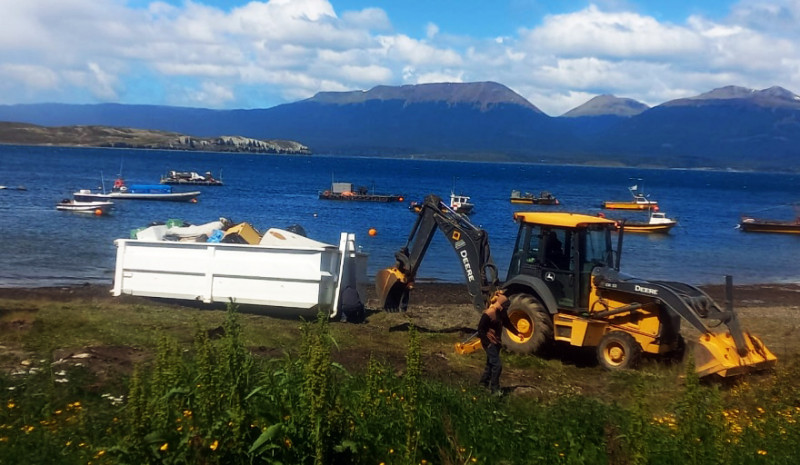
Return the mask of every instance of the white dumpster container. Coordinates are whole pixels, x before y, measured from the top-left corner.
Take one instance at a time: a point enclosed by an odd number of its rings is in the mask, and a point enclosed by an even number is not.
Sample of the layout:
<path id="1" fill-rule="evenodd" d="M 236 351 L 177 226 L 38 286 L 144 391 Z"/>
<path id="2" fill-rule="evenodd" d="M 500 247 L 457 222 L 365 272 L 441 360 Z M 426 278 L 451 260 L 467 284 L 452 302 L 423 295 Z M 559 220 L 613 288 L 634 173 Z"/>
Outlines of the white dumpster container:
<path id="1" fill-rule="evenodd" d="M 121 239 L 116 240 L 117 253 L 113 295 L 118 296 L 122 294 L 217 303 L 234 302 L 240 304 L 261 306 L 302 314 L 315 314 L 320 311 L 328 313 L 332 318 L 338 316 L 338 296 L 347 285 L 353 285 L 358 289 L 362 302 L 366 302 L 367 269 L 367 255 L 357 251 L 354 234 L 342 233 L 339 246 L 321 243 L 284 230 L 269 229 L 260 245 L 157 241 Z"/>

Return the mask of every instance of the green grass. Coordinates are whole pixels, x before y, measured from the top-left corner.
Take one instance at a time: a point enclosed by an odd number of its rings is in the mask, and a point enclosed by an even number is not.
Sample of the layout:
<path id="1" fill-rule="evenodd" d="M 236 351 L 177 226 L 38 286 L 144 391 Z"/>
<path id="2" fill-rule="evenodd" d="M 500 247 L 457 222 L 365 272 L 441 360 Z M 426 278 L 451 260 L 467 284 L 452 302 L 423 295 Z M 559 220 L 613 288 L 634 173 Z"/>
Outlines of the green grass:
<path id="1" fill-rule="evenodd" d="M 497 398 L 475 387 L 469 374 L 482 368 L 483 353 L 462 357 L 451 355 L 453 337 L 412 331 L 387 333 L 377 325 L 342 325 L 320 320 L 305 323 L 216 310 L 199 310 L 155 305 L 83 305 L 66 302 L 27 302 L 28 309 L 0 302 L 0 322 L 16 321 L 27 329 L 7 332 L 2 344 L 26 349 L 28 363 L 0 373 L 0 463 L 116 463 L 453 464 L 658 464 L 687 463 L 708 464 L 793 463 L 800 454 L 800 360 L 789 356 L 772 372 L 723 384 L 700 382 L 689 366 L 646 362 L 641 370 L 612 372 L 563 360 L 504 355 L 508 384 L 520 380 L 529 390 Z M 135 346 L 150 354 L 134 370 L 109 380 L 87 366 L 51 365 L 53 349 L 102 345 Z M 345 353 L 362 357 L 349 369 L 338 361 Z M 225 327 L 224 337 L 209 340 L 207 329 Z M 450 370 L 467 370 L 468 376 L 433 373 L 446 366 Z M 447 364 L 434 364 L 443 356 L 450 357 Z M 271 355 L 259 356 L 262 347 Z"/>

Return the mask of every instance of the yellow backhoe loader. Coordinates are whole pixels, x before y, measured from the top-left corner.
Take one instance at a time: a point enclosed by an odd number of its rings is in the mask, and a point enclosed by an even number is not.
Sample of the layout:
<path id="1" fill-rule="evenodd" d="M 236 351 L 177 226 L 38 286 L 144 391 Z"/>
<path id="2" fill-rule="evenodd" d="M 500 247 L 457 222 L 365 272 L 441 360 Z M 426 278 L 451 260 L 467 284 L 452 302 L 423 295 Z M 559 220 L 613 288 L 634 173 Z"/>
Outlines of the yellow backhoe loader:
<path id="1" fill-rule="evenodd" d="M 406 310 L 418 269 L 437 228 L 442 231 L 456 251 L 476 310 L 482 311 L 490 294 L 501 287 L 510 298 L 509 318 L 523 335 L 519 337 L 508 332 L 503 339 L 506 349 L 513 352 L 535 354 L 556 340 L 583 347 L 594 347 L 600 364 L 609 369 L 634 368 L 644 353 L 662 356 L 682 356 L 685 347 L 679 326 L 683 320 L 700 333 L 694 353 L 698 376 L 732 376 L 773 366 L 777 359 L 758 338 L 741 329 L 732 305 L 732 280 L 726 279 L 726 304 L 724 309 L 702 290 L 685 283 L 639 279 L 619 272 L 624 226 L 617 233 L 617 223 L 604 218 L 563 212 L 516 212 L 513 217 L 520 226 L 506 281 L 500 284 L 490 251 L 487 232 L 473 225 L 465 216 L 451 210 L 438 196 L 428 196 L 423 202 L 405 247 L 395 254 L 396 266 L 379 271 L 376 277 L 376 289 L 383 308 L 389 311 Z M 456 345 L 456 352 L 465 353 L 480 349 L 479 343 L 475 340 Z M 728 329 L 722 332 L 712 331 L 722 324 Z M 617 234 L 616 251 L 613 247 L 613 234 Z"/>

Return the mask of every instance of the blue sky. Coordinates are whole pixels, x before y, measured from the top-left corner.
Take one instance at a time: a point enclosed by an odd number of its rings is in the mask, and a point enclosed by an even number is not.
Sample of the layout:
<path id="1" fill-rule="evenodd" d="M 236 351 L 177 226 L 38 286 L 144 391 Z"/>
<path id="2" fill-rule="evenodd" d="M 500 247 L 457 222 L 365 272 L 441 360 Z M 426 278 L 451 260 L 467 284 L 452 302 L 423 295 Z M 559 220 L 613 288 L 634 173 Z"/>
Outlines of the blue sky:
<path id="1" fill-rule="evenodd" d="M 139 0 L 0 0 L 4 28 L 0 28 L 0 104 L 52 102 L 75 103 L 109 102 L 219 108 L 263 108 L 307 98 L 321 91 L 367 90 L 375 86 L 443 82 L 499 81 L 550 115 L 559 115 L 602 93 L 631 98 L 654 105 L 732 84 L 759 90 L 776 85 L 800 92 L 800 0 L 685 1 L 603 0 L 593 2 L 529 0 L 482 1 L 476 0 L 277 0 L 248 2 L 236 0 L 151 1 Z"/>

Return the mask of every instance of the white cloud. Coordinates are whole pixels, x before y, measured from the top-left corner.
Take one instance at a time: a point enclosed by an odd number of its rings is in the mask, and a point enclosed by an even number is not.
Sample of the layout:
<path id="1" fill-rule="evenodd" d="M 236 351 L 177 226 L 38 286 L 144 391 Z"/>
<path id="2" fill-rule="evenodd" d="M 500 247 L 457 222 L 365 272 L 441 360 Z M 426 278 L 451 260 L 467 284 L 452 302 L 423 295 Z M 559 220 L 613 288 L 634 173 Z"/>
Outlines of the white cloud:
<path id="1" fill-rule="evenodd" d="M 426 36 L 429 40 L 434 38 L 439 32 L 439 27 L 434 23 L 428 23 L 426 26 Z"/>
<path id="2" fill-rule="evenodd" d="M 552 53 L 570 56 L 599 56 L 632 57 L 644 55 L 651 56 L 674 56 L 695 51 L 702 48 L 702 40 L 695 32 L 685 28 L 659 23 L 653 18 L 627 12 L 609 13 L 601 11 L 593 5 L 576 13 L 548 16 L 541 27 L 522 31 L 521 39 L 527 48 L 533 49 L 542 48 Z"/>
<path id="3" fill-rule="evenodd" d="M 433 72 L 421 74 L 417 76 L 414 83 L 419 84 L 445 82 L 463 82 L 463 72 L 457 71 L 450 71 L 444 70 L 440 72 Z"/>
<path id="4" fill-rule="evenodd" d="M 91 92 L 100 99 L 107 100 L 117 100 L 117 93 L 115 89 L 118 80 L 116 76 L 103 69 L 99 64 L 91 62 L 87 66 L 89 72 L 88 74 L 92 82 L 90 86 Z"/>
<path id="5" fill-rule="evenodd" d="M 266 107 L 303 98 L 324 90 L 341 91 L 410 83 L 496 81 L 511 87 L 550 115 L 561 114 L 602 92 L 656 104 L 673 98 L 690 96 L 729 84 L 763 88 L 776 84 L 800 92 L 800 0 L 742 0 L 734 6 L 728 19 L 713 20 L 699 16 L 688 17 L 684 22 L 666 23 L 634 11 L 626 1 L 609 0 L 569 13 L 547 16 L 541 22 L 502 37 L 473 37 L 454 35 L 441 26 L 420 17 L 424 37 L 414 37 L 395 30 L 386 12 L 378 7 L 338 12 L 328 0 L 287 0 L 251 1 L 226 10 L 210 6 L 202 0 L 189 0 L 178 5 L 155 1 L 142 8 L 129 7 L 124 0 L 0 0 L 4 20 L 0 33 L 0 84 L 4 98 L 74 102 L 128 100 L 136 88 L 164 86 L 156 95 L 169 95 L 171 104 Z M 271 89 L 255 95 L 269 95 L 269 99 L 251 98 L 253 89 Z"/>
<path id="6" fill-rule="evenodd" d="M 379 31 L 387 31 L 391 30 L 391 23 L 384 10 L 377 8 L 367 8 L 360 11 L 346 11 L 342 13 L 341 17 L 344 23 L 349 27 L 366 30 Z"/>
<path id="7" fill-rule="evenodd" d="M 226 103 L 234 99 L 234 94 L 229 87 L 213 82 L 203 82 L 200 89 L 190 93 L 191 99 L 201 106 L 210 107 L 221 107 Z"/>

